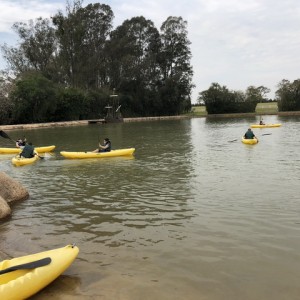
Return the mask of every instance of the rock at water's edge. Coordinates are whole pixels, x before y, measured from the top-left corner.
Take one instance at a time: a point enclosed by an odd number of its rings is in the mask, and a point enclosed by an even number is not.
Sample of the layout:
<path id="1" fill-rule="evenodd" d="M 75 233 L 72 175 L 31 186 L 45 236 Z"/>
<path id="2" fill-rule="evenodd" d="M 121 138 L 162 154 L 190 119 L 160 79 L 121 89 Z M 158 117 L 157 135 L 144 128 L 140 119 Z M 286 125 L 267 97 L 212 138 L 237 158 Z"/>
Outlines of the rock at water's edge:
<path id="1" fill-rule="evenodd" d="M 0 196 L 0 219 L 7 217 L 11 214 L 11 209 L 10 207 L 4 199 Z"/>
<path id="2" fill-rule="evenodd" d="M 11 203 L 16 201 L 25 200 L 29 198 L 29 194 L 26 188 L 22 186 L 19 182 L 10 177 L 3 172 L 0 172 L 0 197 L 2 197 L 7 203 Z"/>

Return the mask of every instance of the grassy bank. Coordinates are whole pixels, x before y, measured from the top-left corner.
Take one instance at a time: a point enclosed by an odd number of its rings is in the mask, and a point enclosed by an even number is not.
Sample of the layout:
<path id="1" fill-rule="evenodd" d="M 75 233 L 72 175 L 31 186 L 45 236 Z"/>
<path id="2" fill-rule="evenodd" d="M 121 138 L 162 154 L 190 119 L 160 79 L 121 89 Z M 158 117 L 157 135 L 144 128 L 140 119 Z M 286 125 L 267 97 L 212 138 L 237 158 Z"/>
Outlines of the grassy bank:
<path id="1" fill-rule="evenodd" d="M 277 102 L 270 102 L 268 103 L 258 103 L 256 107 L 256 113 L 261 114 L 274 114 L 278 113 L 278 107 Z"/>
<path id="2" fill-rule="evenodd" d="M 258 103 L 256 107 L 255 113 L 258 114 L 277 114 L 278 112 L 278 107 L 277 102 L 271 102 L 269 103 Z M 193 116 L 207 116 L 206 106 L 193 106 L 190 114 Z"/>
<path id="3" fill-rule="evenodd" d="M 190 114 L 194 116 L 206 116 L 207 114 L 206 107 L 204 106 L 193 106 Z"/>

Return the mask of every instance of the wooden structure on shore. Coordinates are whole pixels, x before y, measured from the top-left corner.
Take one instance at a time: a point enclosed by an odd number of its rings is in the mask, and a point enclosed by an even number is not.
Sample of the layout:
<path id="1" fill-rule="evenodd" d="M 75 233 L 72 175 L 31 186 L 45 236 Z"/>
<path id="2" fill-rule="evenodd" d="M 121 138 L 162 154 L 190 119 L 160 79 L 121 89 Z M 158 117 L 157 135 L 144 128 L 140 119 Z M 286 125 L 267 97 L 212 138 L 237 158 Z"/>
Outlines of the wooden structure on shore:
<path id="1" fill-rule="evenodd" d="M 95 124 L 100 123 L 101 124 L 106 123 L 105 119 L 96 119 L 92 120 L 88 120 L 88 124 Z"/>
<path id="2" fill-rule="evenodd" d="M 106 123 L 118 123 L 123 122 L 123 118 L 120 110 L 121 106 L 119 103 L 119 99 L 118 95 L 114 94 L 110 95 L 110 99 L 111 99 L 105 108 L 107 109 L 107 113 L 105 119 Z"/>

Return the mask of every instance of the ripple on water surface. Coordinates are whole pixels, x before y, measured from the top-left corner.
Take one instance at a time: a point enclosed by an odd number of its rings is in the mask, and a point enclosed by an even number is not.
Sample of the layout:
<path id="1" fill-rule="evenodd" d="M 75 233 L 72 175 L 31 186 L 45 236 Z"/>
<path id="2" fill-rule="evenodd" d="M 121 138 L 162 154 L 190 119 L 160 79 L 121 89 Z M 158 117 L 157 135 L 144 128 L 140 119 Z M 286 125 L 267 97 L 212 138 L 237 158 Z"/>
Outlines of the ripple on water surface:
<path id="1" fill-rule="evenodd" d="M 294 120 L 279 128 L 270 131 L 255 130 L 260 140 L 258 144 L 250 147 L 241 143 L 240 138 L 249 125 L 257 120 L 251 118 L 227 119 L 195 119 L 172 122 L 109 125 L 101 127 L 101 134 L 109 136 L 120 149 L 128 146 L 128 141 L 138 149 L 132 159 L 66 160 L 58 154 L 28 167 L 14 168 L 8 160 L 0 158 L 1 169 L 22 182 L 30 190 L 30 199 L 14 206 L 12 220 L 1 224 L 1 246 L 10 248 L 16 254 L 58 246 L 71 242 L 77 242 L 81 253 L 69 272 L 79 274 L 82 284 L 78 289 L 79 295 L 89 297 L 106 295 L 108 299 L 140 299 L 146 295 L 153 299 L 199 299 L 199 295 L 211 300 L 235 299 L 298 299 L 300 292 L 298 279 L 300 275 L 299 254 L 300 250 L 299 233 L 299 199 L 300 157 L 298 140 L 293 137 L 298 133 L 299 120 Z M 64 142 L 78 149 L 91 147 L 89 141 L 98 134 L 95 127 L 63 129 Z M 268 116 L 270 123 L 285 123 L 274 116 Z M 58 139 L 57 128 L 54 136 L 49 129 L 48 135 Z M 87 137 L 79 143 L 77 136 Z M 263 136 L 264 132 L 273 134 Z"/>

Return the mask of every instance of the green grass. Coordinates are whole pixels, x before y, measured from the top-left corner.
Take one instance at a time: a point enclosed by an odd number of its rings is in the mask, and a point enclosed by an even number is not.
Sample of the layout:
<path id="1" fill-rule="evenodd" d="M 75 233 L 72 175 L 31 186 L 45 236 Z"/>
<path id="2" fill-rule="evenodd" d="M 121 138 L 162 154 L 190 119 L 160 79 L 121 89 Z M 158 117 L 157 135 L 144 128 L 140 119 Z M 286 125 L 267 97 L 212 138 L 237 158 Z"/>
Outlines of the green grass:
<path id="1" fill-rule="evenodd" d="M 277 102 L 270 102 L 268 103 L 258 103 L 255 112 L 258 114 L 278 113 L 278 109 Z M 194 116 L 206 116 L 207 114 L 206 107 L 204 106 L 193 106 L 190 113 L 188 113 Z"/>
<path id="2" fill-rule="evenodd" d="M 277 102 L 272 102 L 268 103 L 258 103 L 256 107 L 256 113 L 262 114 L 267 113 L 277 113 L 278 111 L 278 107 Z"/>
<path id="3" fill-rule="evenodd" d="M 206 107 L 204 106 L 193 106 L 190 113 L 191 114 L 195 116 L 206 116 L 207 114 Z"/>

